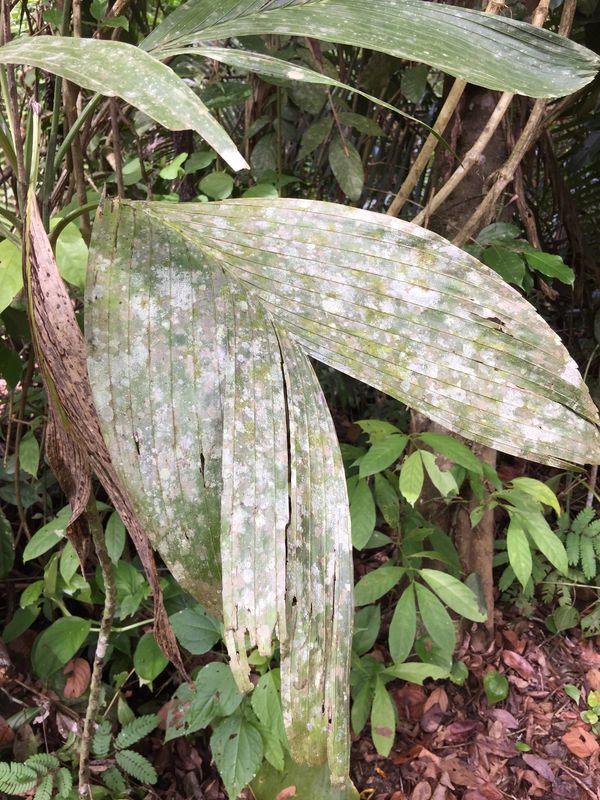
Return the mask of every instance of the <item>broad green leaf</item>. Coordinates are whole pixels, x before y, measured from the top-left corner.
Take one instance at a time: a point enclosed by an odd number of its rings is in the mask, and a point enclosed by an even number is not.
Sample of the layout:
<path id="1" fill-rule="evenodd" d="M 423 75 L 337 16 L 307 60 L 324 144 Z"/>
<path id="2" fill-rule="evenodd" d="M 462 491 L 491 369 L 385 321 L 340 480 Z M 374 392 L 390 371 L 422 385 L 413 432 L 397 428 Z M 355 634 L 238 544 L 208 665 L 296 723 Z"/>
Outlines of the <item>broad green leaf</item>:
<path id="1" fill-rule="evenodd" d="M 182 175 L 184 171 L 182 168 L 183 164 L 189 156 L 185 152 L 178 155 L 168 164 L 160 170 L 159 175 L 163 180 L 175 180 L 179 175 L 181 169 Z"/>
<path id="2" fill-rule="evenodd" d="M 485 673 L 483 680 L 483 687 L 489 704 L 493 705 L 506 699 L 509 691 L 509 686 L 507 678 L 496 670 L 491 670 Z"/>
<path id="3" fill-rule="evenodd" d="M 0 344 L 0 377 L 5 380 L 10 389 L 14 389 L 20 381 L 23 369 L 23 363 L 17 352 Z M 2 279 L 0 276 L 0 285 L 2 285 Z M 1 273 L 1 265 L 0 267 L 0 275 Z"/>
<path id="4" fill-rule="evenodd" d="M 376 509 L 371 489 L 365 479 L 359 479 L 356 485 L 350 494 L 350 511 L 352 538 L 352 542 L 354 547 L 359 550 L 363 548 L 369 540 L 374 530 L 376 521 Z"/>
<path id="5" fill-rule="evenodd" d="M 67 281 L 81 290 L 85 289 L 88 255 L 88 248 L 76 223 L 70 223 L 61 231 L 56 244 L 55 255 L 60 274 Z M 51 229 L 57 225 L 60 219 L 56 218 L 51 221 Z"/>
<path id="6" fill-rule="evenodd" d="M 372 444 L 368 452 L 360 459 L 359 472 L 360 478 L 365 477 L 384 470 L 391 465 L 400 457 L 404 450 L 408 441 L 408 436 L 401 434 L 399 435 L 393 435 L 377 441 Z"/>
<path id="7" fill-rule="evenodd" d="M 143 634 L 139 640 L 136 647 L 133 658 L 133 665 L 138 676 L 141 682 L 150 683 L 165 669 L 168 664 L 168 660 L 158 645 L 152 633 L 148 632 Z"/>
<path id="8" fill-rule="evenodd" d="M 391 7 L 387 0 L 317 0 L 307 3 L 302 0 L 255 2 L 224 0 L 216 10 L 212 0 L 191 0 L 169 15 L 141 46 L 161 53 L 196 42 L 248 35 L 272 33 L 305 36 L 382 51 L 403 59 L 423 62 L 468 81 L 492 89 L 507 90 L 534 96 L 560 96 L 577 90 L 593 79 L 598 69 L 598 56 L 567 39 L 506 17 L 498 17 L 460 8 L 426 3 L 419 0 L 403 0 Z"/>
<path id="9" fill-rule="evenodd" d="M 261 676 L 251 695 L 251 701 L 252 709 L 258 718 L 261 724 L 260 730 L 263 740 L 265 758 L 277 769 L 282 770 L 285 762 L 284 744 L 286 740 L 279 693 L 275 684 L 273 672 L 270 671 Z"/>
<path id="10" fill-rule="evenodd" d="M 527 586 L 533 565 L 529 544 L 529 540 L 519 522 L 517 517 L 512 517 L 510 521 L 506 535 L 506 548 L 508 552 L 508 559 L 519 582 L 524 589 Z"/>
<path id="11" fill-rule="evenodd" d="M 139 206 L 219 263 L 233 277 L 245 283 L 309 354 L 381 389 L 455 431 L 491 447 L 553 465 L 600 461 L 600 439 L 597 412 L 575 365 L 555 333 L 538 316 L 532 306 L 492 271 L 434 234 L 392 217 L 315 201 L 282 199 L 277 201 L 255 199 L 201 204 L 143 204 Z"/>
<path id="12" fill-rule="evenodd" d="M 515 252 L 510 251 L 508 248 L 496 245 L 493 245 L 485 249 L 482 256 L 482 261 L 501 276 L 504 280 L 517 286 L 522 287 L 526 272 L 526 265 L 521 255 Z"/>
<path id="13" fill-rule="evenodd" d="M 538 549 L 558 571 L 566 575 L 568 571 L 568 560 L 566 551 L 562 543 L 556 534 L 552 530 L 541 513 L 536 514 L 519 511 L 511 513 L 511 517 L 516 519 L 521 524 L 532 539 Z"/>
<path id="14" fill-rule="evenodd" d="M 2 638 L 4 642 L 8 644 L 30 628 L 33 623 L 39 615 L 41 611 L 40 607 L 36 605 L 30 605 L 24 608 L 18 608 L 4 628 L 2 632 Z"/>
<path id="15" fill-rule="evenodd" d="M 381 678 L 377 678 L 375 684 L 375 690 L 371 712 L 371 735 L 377 751 L 381 756 L 388 757 L 394 742 L 396 730 L 396 716 L 393 702 L 385 685 Z"/>
<path id="16" fill-rule="evenodd" d="M 458 494 L 459 488 L 452 473 L 448 470 L 442 471 L 438 466 L 434 455 L 427 451 L 421 449 L 420 453 L 423 465 L 431 481 L 442 497 L 447 497 L 451 494 Z"/>
<path id="17" fill-rule="evenodd" d="M 141 49 L 125 43 L 88 38 L 75 38 L 56 36 L 20 37 L 0 48 L 0 64 L 26 64 L 57 74 L 84 88 L 109 96 L 117 96 L 139 109 L 160 124 L 171 130 L 196 130 L 235 171 L 248 166 L 228 134 L 212 116 L 197 95 L 168 67 Z"/>
<path id="18" fill-rule="evenodd" d="M 416 608 L 413 584 L 411 583 L 405 590 L 397 602 L 389 629 L 389 650 L 395 664 L 400 664 L 406 660 L 411 653 L 416 633 Z"/>
<path id="19" fill-rule="evenodd" d="M 86 639 L 92 622 L 75 616 L 61 618 L 53 623 L 38 635 L 34 643 L 31 654 L 32 667 L 39 678 L 43 680 L 60 669 L 79 651 Z"/>
<path id="20" fill-rule="evenodd" d="M 575 278 L 575 274 L 573 270 L 565 264 L 560 256 L 527 249 L 524 254 L 526 260 L 530 268 L 548 277 L 554 277 L 566 284 L 573 285 Z"/>
<path id="21" fill-rule="evenodd" d="M 414 662 L 408 662 L 388 667 L 385 670 L 386 674 L 411 683 L 422 684 L 427 678 L 431 678 L 435 680 L 448 678 L 449 674 L 449 670 L 435 664 L 430 664 Z"/>
<path id="22" fill-rule="evenodd" d="M 428 67 L 422 63 L 405 69 L 402 74 L 401 83 L 401 90 L 403 95 L 409 102 L 417 104 L 422 100 L 427 85 Z"/>
<path id="23" fill-rule="evenodd" d="M 55 519 L 43 526 L 34 534 L 25 547 L 22 556 L 24 563 L 42 555 L 55 546 L 65 535 L 70 516 L 68 510 L 66 513 L 60 512 Z"/>
<path id="24" fill-rule="evenodd" d="M 451 436 L 434 432 L 425 432 L 418 435 L 419 439 L 434 450 L 440 453 L 452 461 L 468 470 L 476 473 L 482 475 L 482 463 L 466 445 Z"/>
<path id="25" fill-rule="evenodd" d="M 338 116 L 341 123 L 355 128 L 358 132 L 373 136 L 385 136 L 384 132 L 377 122 L 369 117 L 349 111 L 340 111 Z"/>
<path id="26" fill-rule="evenodd" d="M 233 190 L 234 180 L 227 172 L 212 172 L 201 180 L 199 186 L 199 190 L 213 199 L 221 200 L 230 196 Z"/>
<path id="27" fill-rule="evenodd" d="M 124 549 L 126 538 L 126 529 L 118 513 L 115 510 L 108 519 L 105 531 L 105 540 L 107 552 L 112 563 L 117 564 L 122 555 Z"/>
<path id="28" fill-rule="evenodd" d="M 357 735 L 361 733 L 369 718 L 372 706 L 374 691 L 374 685 L 372 680 L 365 681 L 357 692 L 353 699 L 351 714 L 352 731 Z"/>
<path id="29" fill-rule="evenodd" d="M 467 619 L 477 622 L 484 622 L 488 616 L 480 611 L 477 597 L 473 591 L 460 581 L 447 573 L 432 569 L 421 569 L 419 574 L 423 579 L 448 607 Z"/>
<path id="30" fill-rule="evenodd" d="M 354 618 L 353 647 L 354 652 L 359 655 L 363 655 L 373 647 L 379 633 L 381 622 L 381 610 L 379 604 L 360 608 L 356 613 Z"/>
<path id="31" fill-rule="evenodd" d="M 79 558 L 75 549 L 71 542 L 67 541 L 60 555 L 59 569 L 61 577 L 68 585 L 80 566 Z"/>
<path id="32" fill-rule="evenodd" d="M 413 507 L 420 496 L 423 485 L 424 479 L 423 463 L 421 457 L 421 452 L 417 450 L 410 454 L 404 461 L 401 468 L 399 482 L 400 491 L 408 503 Z"/>
<path id="33" fill-rule="evenodd" d="M 353 201 L 358 201 L 362 193 L 364 182 L 364 170 L 360 156 L 353 144 L 349 140 L 344 141 L 338 136 L 332 140 L 329 149 L 329 163 L 333 173 L 341 189 L 348 198 Z"/>
<path id="34" fill-rule="evenodd" d="M 399 581 L 406 571 L 404 567 L 384 565 L 368 573 L 362 578 L 358 582 L 355 587 L 354 594 L 355 606 L 361 606 L 371 604 L 380 598 L 394 587 Z"/>
<path id="35" fill-rule="evenodd" d="M 211 736 L 210 745 L 213 757 L 227 791 L 231 798 L 236 798 L 257 773 L 263 758 L 263 747 L 260 732 L 244 717 L 238 713 L 227 718 L 215 727 Z"/>
<path id="36" fill-rule="evenodd" d="M 375 474 L 374 481 L 375 495 L 377 504 L 387 524 L 396 529 L 400 526 L 400 506 L 398 493 L 387 479 L 387 478 L 380 474 Z"/>
<path id="37" fill-rule="evenodd" d="M 365 420 L 359 420 L 355 423 L 369 436 L 369 439 L 372 444 L 380 438 L 393 434 L 398 434 L 403 433 L 396 426 L 384 420 L 370 419 Z"/>
<path id="38" fill-rule="evenodd" d="M 8 306 L 23 287 L 21 256 L 21 250 L 12 242 L 5 238 L 0 244 L 0 311 L 2 311 Z"/>
<path id="39" fill-rule="evenodd" d="M 39 445 L 33 431 L 29 431 L 22 437 L 19 448 L 19 462 L 20 468 L 35 478 L 36 477 L 39 464 L 40 452 Z"/>
<path id="40" fill-rule="evenodd" d="M 200 605 L 196 605 L 177 612 L 170 617 L 170 621 L 179 643 L 194 655 L 201 655 L 209 651 L 222 637 L 222 631 L 220 623 L 213 617 Z"/>
<path id="41" fill-rule="evenodd" d="M 538 480 L 525 477 L 518 477 L 512 480 L 511 485 L 515 488 L 532 496 L 541 503 L 550 507 L 556 512 L 557 516 L 561 516 L 561 509 L 557 497 L 550 487 Z"/>
<path id="42" fill-rule="evenodd" d="M 449 656 L 453 653 L 456 646 L 456 634 L 454 624 L 445 608 L 435 595 L 426 587 L 415 581 L 416 596 L 421 620 L 433 643 Z"/>

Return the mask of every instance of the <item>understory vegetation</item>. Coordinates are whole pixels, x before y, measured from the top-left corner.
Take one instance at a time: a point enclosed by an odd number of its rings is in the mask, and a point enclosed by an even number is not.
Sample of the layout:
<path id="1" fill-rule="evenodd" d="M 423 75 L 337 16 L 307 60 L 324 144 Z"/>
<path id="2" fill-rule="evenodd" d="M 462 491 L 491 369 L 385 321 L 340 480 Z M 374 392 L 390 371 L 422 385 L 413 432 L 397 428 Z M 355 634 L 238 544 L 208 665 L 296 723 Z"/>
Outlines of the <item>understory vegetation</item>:
<path id="1" fill-rule="evenodd" d="M 285 800 L 485 800 L 595 797 L 600 788 L 595 762 L 600 751 L 600 523 L 596 465 L 600 460 L 599 132 L 598 0 L 489 3 L 482 11 L 416 0 L 188 0 L 74 0 L 1 2 L 0 82 L 0 794 L 42 800 L 170 798 Z"/>

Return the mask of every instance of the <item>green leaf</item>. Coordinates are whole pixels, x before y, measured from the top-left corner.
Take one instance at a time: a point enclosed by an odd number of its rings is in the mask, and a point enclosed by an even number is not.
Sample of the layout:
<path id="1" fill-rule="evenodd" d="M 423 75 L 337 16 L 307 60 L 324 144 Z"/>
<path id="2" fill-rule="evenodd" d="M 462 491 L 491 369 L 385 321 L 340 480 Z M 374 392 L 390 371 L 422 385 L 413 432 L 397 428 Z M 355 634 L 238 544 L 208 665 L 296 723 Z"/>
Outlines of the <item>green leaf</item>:
<path id="1" fill-rule="evenodd" d="M 167 658 L 156 642 L 153 634 L 148 632 L 142 635 L 136 647 L 133 659 L 133 665 L 139 678 L 144 682 L 150 683 L 165 669 L 169 662 Z"/>
<path id="2" fill-rule="evenodd" d="M 69 583 L 79 567 L 79 559 L 76 551 L 71 542 L 67 541 L 61 553 L 59 567 L 60 574 L 67 585 Z"/>
<path id="3" fill-rule="evenodd" d="M 559 538 L 551 529 L 542 514 L 538 514 L 526 513 L 520 510 L 517 512 L 512 512 L 511 517 L 516 517 L 521 524 L 532 539 L 539 550 L 558 571 L 566 575 L 568 571 L 568 560 L 565 548 Z"/>
<path id="4" fill-rule="evenodd" d="M 526 272 L 526 265 L 521 255 L 512 251 L 505 247 L 494 245 L 486 248 L 482 256 L 482 261 L 500 275 L 504 280 L 517 286 L 522 287 Z"/>
<path id="5" fill-rule="evenodd" d="M 353 699 L 351 714 L 351 719 L 352 729 L 356 735 L 359 735 L 368 721 L 372 706 L 374 691 L 374 682 L 371 680 L 367 680 L 362 685 L 356 694 Z"/>
<path id="6" fill-rule="evenodd" d="M 110 766 L 101 773 L 101 778 L 104 784 L 113 792 L 117 795 L 120 796 L 124 795 L 127 791 L 127 785 L 120 771 L 115 766 Z"/>
<path id="7" fill-rule="evenodd" d="M 413 451 L 404 461 L 401 468 L 399 483 L 400 491 L 408 503 L 412 506 L 414 506 L 420 495 L 423 485 L 424 479 L 423 464 L 420 451 Z"/>
<path id="8" fill-rule="evenodd" d="M 207 652 L 221 639 L 223 634 L 221 624 L 201 606 L 198 604 L 192 607 L 177 612 L 170 617 L 170 621 L 179 643 L 194 655 L 201 655 Z"/>
<path id="9" fill-rule="evenodd" d="M 353 649 L 358 655 L 362 655 L 371 650 L 376 640 L 379 633 L 381 622 L 381 610 L 379 605 L 371 605 L 359 609 L 356 613 L 354 618 L 353 641 Z"/>
<path id="10" fill-rule="evenodd" d="M 374 478 L 374 485 L 376 502 L 383 516 L 386 523 L 396 530 L 400 526 L 400 507 L 398 493 L 387 478 L 380 474 L 376 474 Z"/>
<path id="11" fill-rule="evenodd" d="M 153 785 L 157 782 L 158 778 L 156 771 L 152 765 L 145 757 L 133 750 L 121 750 L 116 752 L 115 756 L 115 760 L 122 770 L 142 783 Z"/>
<path id="12" fill-rule="evenodd" d="M 278 197 L 279 193 L 273 184 L 259 182 L 244 191 L 242 196 L 246 198 L 257 197 L 271 198 Z"/>
<path id="13" fill-rule="evenodd" d="M 445 608 L 435 595 L 426 587 L 419 583 L 414 583 L 419 611 L 423 625 L 435 645 L 449 655 L 453 653 L 456 646 L 456 634 L 454 624 Z"/>
<path id="14" fill-rule="evenodd" d="M 82 291 L 85 290 L 88 255 L 88 248 L 77 225 L 71 222 L 62 229 L 56 243 L 55 255 L 61 277 Z M 58 223 L 60 218 L 53 218 L 50 225 L 51 231 Z"/>
<path id="15" fill-rule="evenodd" d="M 340 122 L 345 125 L 351 126 L 361 133 L 373 136 L 385 136 L 384 132 L 377 122 L 369 117 L 349 111 L 340 111 L 338 115 Z"/>
<path id="16" fill-rule="evenodd" d="M 0 578 L 6 577 L 10 572 L 14 564 L 15 555 L 14 542 L 14 538 L 11 525 L 0 509 Z"/>
<path id="17" fill-rule="evenodd" d="M 71 773 L 67 768 L 61 767 L 56 774 L 56 786 L 58 797 L 66 800 L 70 797 L 73 784 Z"/>
<path id="18" fill-rule="evenodd" d="M 0 375 L 6 382 L 11 389 L 15 389 L 21 378 L 23 368 L 23 364 L 18 354 L 13 350 L 0 344 Z M 2 279 L 0 276 L 0 286 Z M 1 273 L 1 265 L 0 267 L 0 275 Z"/>
<path id="19" fill-rule="evenodd" d="M 401 88 L 402 94 L 410 103 L 418 104 L 422 99 L 426 89 L 429 70 L 425 64 L 420 64 L 405 69 L 402 74 L 401 83 Z"/>
<path id="20" fill-rule="evenodd" d="M 442 497 L 447 497 L 452 494 L 458 494 L 459 488 L 452 473 L 448 470 L 443 472 L 438 466 L 434 455 L 427 451 L 421 449 L 420 453 L 423 465 L 431 481 Z"/>
<path id="21" fill-rule="evenodd" d="M 261 733 L 263 740 L 265 758 L 278 770 L 284 769 L 284 746 L 286 739 L 279 693 L 275 684 L 273 672 L 270 671 L 261 676 L 251 695 L 251 701 L 252 709 L 261 723 Z"/>
<path id="22" fill-rule="evenodd" d="M 92 742 L 92 753 L 96 756 L 102 758 L 106 757 L 109 751 L 112 738 L 112 726 L 109 720 L 103 720 L 96 728 Z"/>
<path id="23" fill-rule="evenodd" d="M 447 458 L 466 469 L 479 475 L 482 475 L 482 463 L 467 446 L 453 437 L 443 434 L 432 432 L 426 432 L 419 434 L 418 438 L 426 445 Z"/>
<path id="24" fill-rule="evenodd" d="M 20 468 L 35 478 L 36 477 L 39 464 L 40 450 L 37 440 L 33 431 L 29 431 L 22 437 L 19 448 L 19 462 Z"/>
<path id="25" fill-rule="evenodd" d="M 31 538 L 25 547 L 23 553 L 23 562 L 29 561 L 42 555 L 52 548 L 60 541 L 64 538 L 71 513 L 64 513 L 60 512 L 55 519 L 40 528 Z"/>
<path id="26" fill-rule="evenodd" d="M 35 36 L 16 39 L 0 48 L 0 64 L 27 64 L 56 74 L 84 88 L 110 96 L 117 96 L 139 109 L 160 124 L 171 130 L 194 130 L 202 136 L 234 170 L 245 169 L 247 164 L 224 129 L 219 125 L 199 98 L 171 69 L 140 49 L 125 43 L 88 38 L 75 38 L 56 36 Z"/>
<path id="27" fill-rule="evenodd" d="M 362 578 L 358 582 L 355 587 L 354 594 L 355 606 L 361 606 L 371 604 L 377 600 L 393 588 L 399 581 L 406 571 L 404 567 L 384 565 L 368 573 Z"/>
<path id="28" fill-rule="evenodd" d="M 80 650 L 86 639 L 91 626 L 91 621 L 74 616 L 62 618 L 53 623 L 42 632 L 36 639 L 33 646 L 31 655 L 32 667 L 39 678 L 44 680 L 63 667 Z"/>
<path id="29" fill-rule="evenodd" d="M 403 434 L 397 435 L 395 434 L 383 439 L 379 439 L 372 444 L 368 452 L 360 459 L 359 470 L 359 476 L 362 478 L 384 470 L 396 461 L 402 454 L 408 441 L 408 436 Z"/>
<path id="30" fill-rule="evenodd" d="M 23 287 L 21 256 L 21 249 L 8 239 L 4 239 L 0 244 L 0 311 L 3 311 L 8 306 Z"/>
<path id="31" fill-rule="evenodd" d="M 524 254 L 530 268 L 546 276 L 555 278 L 568 285 L 573 285 L 575 278 L 575 274 L 573 270 L 565 264 L 560 256 L 531 250 L 527 249 Z"/>
<path id="32" fill-rule="evenodd" d="M 521 584 L 523 588 L 525 588 L 531 576 L 532 570 L 532 559 L 529 541 L 518 519 L 513 516 L 510 521 L 507 532 L 507 549 L 510 563 L 515 575 Z"/>
<path id="33" fill-rule="evenodd" d="M 302 137 L 300 150 L 297 159 L 302 160 L 311 153 L 327 139 L 331 130 L 333 122 L 333 117 L 329 115 L 320 119 L 313 123 L 307 128 Z"/>
<path id="34" fill-rule="evenodd" d="M 406 663 L 394 665 L 386 668 L 386 674 L 411 683 L 422 684 L 427 678 L 431 678 L 435 680 L 448 678 L 449 674 L 449 670 L 435 664 L 431 664 L 412 662 L 406 662 Z"/>
<path id="35" fill-rule="evenodd" d="M 115 747 L 118 749 L 125 749 L 136 743 L 156 729 L 159 723 L 159 717 L 155 714 L 148 714 L 136 718 L 122 728 L 115 740 Z"/>
<path id="36" fill-rule="evenodd" d="M 487 700 L 491 706 L 506 699 L 509 691 L 509 686 L 507 678 L 496 670 L 491 670 L 485 673 L 483 680 L 483 685 Z"/>
<path id="37" fill-rule="evenodd" d="M 386 687 L 384 682 L 378 677 L 375 682 L 375 690 L 371 712 L 371 730 L 373 742 L 378 753 L 386 758 L 389 755 L 395 739 L 396 727 L 396 716 L 393 702 Z"/>
<path id="38" fill-rule="evenodd" d="M 353 546 L 359 550 L 363 548 L 369 540 L 375 528 L 376 516 L 376 511 L 375 504 L 371 490 L 366 480 L 360 479 L 351 493 L 349 497 L 350 503 L 350 514 Z"/>
<path id="39" fill-rule="evenodd" d="M 110 516 L 106 524 L 105 537 L 106 548 L 111 562 L 116 565 L 121 557 L 124 549 L 126 538 L 126 532 L 125 527 L 118 513 L 115 510 Z"/>
<path id="40" fill-rule="evenodd" d="M 51 800 L 54 783 L 53 775 L 46 775 L 39 783 L 36 791 L 33 800 Z"/>
<path id="41" fill-rule="evenodd" d="M 185 685 L 179 688 L 176 696 L 183 702 L 189 705 L 181 721 L 177 716 L 169 715 L 166 736 L 166 742 L 181 735 L 188 735 L 207 727 L 215 718 L 229 716 L 234 713 L 242 701 L 243 697 L 236 684 L 229 666 L 218 662 L 212 662 L 201 669 L 192 688 Z"/>
<path id="42" fill-rule="evenodd" d="M 401 432 L 396 426 L 384 420 L 369 419 L 367 420 L 358 420 L 356 423 L 363 431 L 369 435 L 370 442 L 373 443 L 380 438 L 393 434 L 400 434 Z"/>
<path id="43" fill-rule="evenodd" d="M 598 68 L 598 59 L 593 53 L 549 32 L 512 19 L 445 5 L 428 5 L 418 0 L 403 0 L 390 16 L 388 3 L 381 0 L 324 0 L 307 4 L 298 0 L 286 3 L 248 4 L 239 0 L 227 0 L 216 12 L 210 0 L 191 0 L 166 18 L 145 41 L 143 47 L 167 53 L 171 49 L 199 41 L 268 33 L 305 36 L 382 51 L 401 59 L 423 61 L 438 69 L 490 89 L 513 91 L 534 96 L 559 96 L 573 92 L 593 79 Z"/>
<path id="44" fill-rule="evenodd" d="M 563 690 L 567 696 L 571 698 L 578 705 L 581 697 L 581 690 L 576 686 L 572 684 L 566 684 L 563 686 Z"/>
<path id="45" fill-rule="evenodd" d="M 188 153 L 180 153 L 167 165 L 160 170 L 159 177 L 165 180 L 175 180 L 179 175 L 181 170 L 182 175 L 185 170 L 181 168 L 188 157 Z"/>
<path id="46" fill-rule="evenodd" d="M 362 193 L 364 182 L 364 171 L 360 155 L 352 143 L 347 140 L 343 142 L 339 136 L 333 139 L 329 148 L 329 163 L 333 173 L 341 189 L 348 198 L 353 201 L 358 201 Z"/>
<path id="47" fill-rule="evenodd" d="M 222 200 L 230 196 L 232 192 L 234 183 L 233 179 L 228 173 L 220 171 L 211 173 L 202 179 L 199 185 L 200 191 L 214 199 Z"/>
<path id="48" fill-rule="evenodd" d="M 26 587 L 21 596 L 19 601 L 21 608 L 25 609 L 30 606 L 37 603 L 44 589 L 44 580 L 40 579 L 31 583 Z"/>
<path id="49" fill-rule="evenodd" d="M 207 150 L 201 150 L 191 154 L 185 162 L 183 168 L 185 174 L 191 174 L 197 171 L 205 169 L 208 166 L 215 160 L 216 155 L 213 151 Z"/>
<path id="50" fill-rule="evenodd" d="M 487 614 L 481 613 L 476 594 L 464 584 L 449 574 L 434 569 L 421 569 L 419 574 L 448 607 L 467 619 L 477 622 L 484 622 L 487 618 Z"/>
<path id="51" fill-rule="evenodd" d="M 389 648 L 392 659 L 395 664 L 402 664 L 411 653 L 416 633 L 416 608 L 413 584 L 411 583 L 405 590 L 397 602 L 389 629 Z"/>
<path id="52" fill-rule="evenodd" d="M 554 632 L 561 633 L 562 631 L 571 629 L 579 625 L 581 616 L 578 610 L 572 606 L 558 606 L 552 613 L 552 620 L 554 624 Z"/>
<path id="53" fill-rule="evenodd" d="M 518 477 L 511 480 L 511 485 L 515 488 L 532 496 L 539 502 L 550 507 L 556 512 L 557 516 L 561 516 L 561 509 L 557 497 L 550 487 L 538 480 L 525 477 Z"/>
<path id="54" fill-rule="evenodd" d="M 41 610 L 38 606 L 34 606 L 30 605 L 25 608 L 18 608 L 15 612 L 10 620 L 6 625 L 2 633 L 2 639 L 8 644 L 30 628 L 39 615 Z"/>
<path id="55" fill-rule="evenodd" d="M 246 719 L 240 713 L 229 717 L 215 727 L 210 740 L 211 752 L 227 791 L 230 797 L 237 797 L 242 790 L 255 776 L 260 766 L 263 756 L 262 738 L 258 730 Z"/>

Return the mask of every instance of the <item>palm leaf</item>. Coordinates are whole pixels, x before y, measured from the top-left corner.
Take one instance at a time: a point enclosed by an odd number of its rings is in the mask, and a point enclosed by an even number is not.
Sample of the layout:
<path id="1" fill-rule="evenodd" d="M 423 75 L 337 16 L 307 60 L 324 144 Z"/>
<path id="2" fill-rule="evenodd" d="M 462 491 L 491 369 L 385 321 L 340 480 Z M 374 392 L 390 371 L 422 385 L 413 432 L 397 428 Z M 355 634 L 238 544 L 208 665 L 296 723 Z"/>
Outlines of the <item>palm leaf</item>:
<path id="1" fill-rule="evenodd" d="M 139 48 L 115 41 L 54 36 L 36 36 L 16 39 L 0 48 L 0 64 L 28 64 L 59 75 L 84 88 L 106 95 L 119 97 L 142 111 L 154 120 L 170 130 L 196 130 L 235 171 L 248 166 L 227 133 L 213 117 L 197 95 L 168 67 Z"/>
<path id="2" fill-rule="evenodd" d="M 224 0 L 216 6 L 212 0 L 190 0 L 168 16 L 141 46 L 163 57 L 170 51 L 196 42 L 259 34 L 299 35 L 378 50 L 403 59 L 421 61 L 463 79 L 491 89 L 506 90 L 538 97 L 556 97 L 573 92 L 591 82 L 600 67 L 600 59 L 591 51 L 555 34 L 512 19 L 420 0 L 251 0 Z"/>

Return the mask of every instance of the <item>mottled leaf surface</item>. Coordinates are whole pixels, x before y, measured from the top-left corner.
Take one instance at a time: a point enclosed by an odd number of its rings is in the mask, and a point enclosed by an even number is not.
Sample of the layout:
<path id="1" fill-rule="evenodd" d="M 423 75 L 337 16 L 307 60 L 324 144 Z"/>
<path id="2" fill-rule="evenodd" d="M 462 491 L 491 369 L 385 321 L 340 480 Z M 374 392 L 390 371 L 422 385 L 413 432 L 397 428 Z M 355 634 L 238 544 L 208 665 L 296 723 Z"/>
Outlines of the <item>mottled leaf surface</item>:
<path id="1" fill-rule="evenodd" d="M 489 268 L 437 235 L 406 222 L 370 212 L 314 201 L 253 199 L 201 204 L 146 204 L 149 213 L 178 230 L 195 247 L 212 256 L 232 276 L 244 283 L 309 354 L 390 394 L 452 430 L 488 446 L 548 464 L 589 463 L 600 460 L 600 441 L 597 412 L 576 366 L 559 339 L 531 305 Z"/>
<path id="2" fill-rule="evenodd" d="M 214 118 L 196 94 L 170 68 L 140 49 L 125 43 L 86 38 L 76 38 L 53 36 L 36 36 L 16 39 L 0 48 L 0 64 L 27 64 L 61 76 L 87 89 L 106 95 L 119 97 L 134 106 L 165 127 L 171 130 L 196 130 L 234 170 L 245 169 L 247 164 L 226 132 Z"/>
<path id="3" fill-rule="evenodd" d="M 166 18 L 141 46 L 164 55 L 171 49 L 197 42 L 256 34 L 274 34 L 307 36 L 386 52 L 399 58 L 423 62 L 463 79 L 491 89 L 505 90 L 538 97 L 555 97 L 573 92 L 591 82 L 600 67 L 600 59 L 593 52 L 551 32 L 508 18 L 421 0 L 251 0 L 224 0 L 215 6 L 213 0 L 190 0 Z"/>

